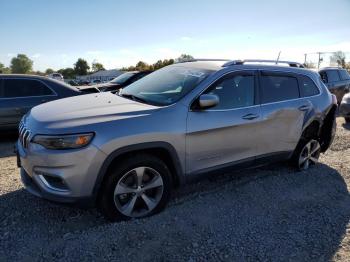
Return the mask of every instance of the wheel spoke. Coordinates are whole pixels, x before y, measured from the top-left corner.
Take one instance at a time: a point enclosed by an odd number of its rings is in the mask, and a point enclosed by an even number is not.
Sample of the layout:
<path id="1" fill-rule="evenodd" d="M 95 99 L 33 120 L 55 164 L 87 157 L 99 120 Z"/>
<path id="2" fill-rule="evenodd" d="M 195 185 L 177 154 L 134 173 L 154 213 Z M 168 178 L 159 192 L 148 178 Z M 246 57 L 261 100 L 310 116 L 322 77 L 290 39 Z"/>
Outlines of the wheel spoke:
<path id="1" fill-rule="evenodd" d="M 120 184 L 117 184 L 117 186 L 115 190 L 115 195 L 127 194 L 136 192 L 136 189 L 133 188 L 126 185 L 122 183 L 118 183 Z"/>
<path id="2" fill-rule="evenodd" d="M 318 162 L 318 159 L 314 157 L 310 157 L 310 160 L 315 164 L 319 163 Z"/>
<path id="3" fill-rule="evenodd" d="M 137 186 L 141 186 L 142 184 L 143 176 L 145 171 L 145 167 L 137 167 L 139 168 L 135 168 L 135 170 L 137 177 Z"/>
<path id="4" fill-rule="evenodd" d="M 161 177 L 159 176 L 154 177 L 149 183 L 147 183 L 143 188 L 143 190 L 147 190 L 158 187 L 163 186 L 163 181 Z"/>
<path id="5" fill-rule="evenodd" d="M 319 145 L 318 141 L 314 147 L 313 149 L 312 147 L 311 154 L 312 155 L 317 152 L 320 148 L 320 144 Z"/>
<path id="6" fill-rule="evenodd" d="M 303 166 L 304 171 L 305 170 L 309 168 L 310 161 L 308 157 Z"/>
<path id="7" fill-rule="evenodd" d="M 151 210 L 156 206 L 157 202 L 152 199 L 149 197 L 148 197 L 144 192 L 141 196 L 146 205 L 147 205 L 149 211 L 150 210 Z"/>
<path id="8" fill-rule="evenodd" d="M 306 160 L 307 161 L 308 160 L 308 156 L 303 157 L 305 156 L 300 156 L 299 160 L 299 164 L 300 166 L 304 164 Z"/>
<path id="9" fill-rule="evenodd" d="M 135 204 L 137 199 L 137 196 L 133 196 L 129 202 L 122 207 L 123 209 L 123 213 L 126 215 L 130 216 L 132 213 L 134 209 Z"/>

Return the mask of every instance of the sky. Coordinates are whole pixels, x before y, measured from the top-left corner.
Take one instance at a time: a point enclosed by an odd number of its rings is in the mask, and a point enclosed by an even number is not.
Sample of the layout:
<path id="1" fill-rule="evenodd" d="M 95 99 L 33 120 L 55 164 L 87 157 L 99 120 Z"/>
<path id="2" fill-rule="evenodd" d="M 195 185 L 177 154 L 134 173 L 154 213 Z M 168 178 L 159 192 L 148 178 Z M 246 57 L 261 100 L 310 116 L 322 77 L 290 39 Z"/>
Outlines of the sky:
<path id="1" fill-rule="evenodd" d="M 28 55 L 34 62 L 34 70 L 44 70 L 48 68 L 58 69 L 72 66 L 79 57 L 86 59 L 90 64 L 94 61 L 100 62 L 108 69 L 134 65 L 141 60 L 151 64 L 160 59 L 175 58 L 184 53 L 189 54 L 197 58 L 217 58 L 240 59 L 248 58 L 275 59 L 281 50 L 281 59 L 304 62 L 304 54 L 314 52 L 331 52 L 339 50 L 347 52 L 350 59 L 350 0 L 263 0 L 243 0 L 239 1 L 229 0 L 128 0 L 61 0 L 57 1 L 37 0 L 0 0 L 0 62 L 8 66 L 12 57 L 20 53 Z M 308 60 L 314 61 L 318 56 L 309 54 Z"/>

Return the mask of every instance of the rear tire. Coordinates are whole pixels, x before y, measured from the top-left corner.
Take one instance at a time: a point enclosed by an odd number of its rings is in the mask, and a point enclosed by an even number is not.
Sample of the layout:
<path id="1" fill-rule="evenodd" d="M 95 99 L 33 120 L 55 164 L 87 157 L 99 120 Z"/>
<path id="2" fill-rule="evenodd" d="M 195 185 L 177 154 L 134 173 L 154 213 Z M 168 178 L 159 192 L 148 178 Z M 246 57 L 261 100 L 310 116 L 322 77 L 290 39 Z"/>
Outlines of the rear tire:
<path id="1" fill-rule="evenodd" d="M 309 169 L 309 167 L 318 163 L 319 155 L 320 157 L 321 147 L 319 141 L 314 139 L 302 139 L 299 143 L 293 154 L 292 161 L 293 165 L 299 170 L 305 170 Z"/>
<path id="2" fill-rule="evenodd" d="M 140 154 L 125 160 L 108 173 L 107 173 L 98 198 L 98 206 L 104 217 L 112 222 L 150 216 L 159 212 L 165 207 L 170 198 L 172 187 L 172 179 L 170 171 L 164 162 L 158 158 L 151 155 L 144 154 Z"/>
<path id="3" fill-rule="evenodd" d="M 350 123 L 350 117 L 345 117 L 345 121 L 346 123 Z"/>

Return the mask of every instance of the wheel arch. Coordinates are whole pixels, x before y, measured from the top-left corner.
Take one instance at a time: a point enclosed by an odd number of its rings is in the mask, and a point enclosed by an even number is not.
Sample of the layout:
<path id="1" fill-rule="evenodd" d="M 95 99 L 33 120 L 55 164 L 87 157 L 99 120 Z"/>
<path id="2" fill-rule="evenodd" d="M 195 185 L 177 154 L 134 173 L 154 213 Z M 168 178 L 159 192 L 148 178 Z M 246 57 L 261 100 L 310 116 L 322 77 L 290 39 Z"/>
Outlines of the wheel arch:
<path id="1" fill-rule="evenodd" d="M 183 173 L 180 161 L 177 153 L 174 147 L 170 144 L 166 142 L 148 142 L 132 145 L 126 146 L 118 149 L 109 154 L 103 163 L 98 174 L 93 191 L 93 195 L 97 197 L 104 180 L 109 171 L 114 167 L 117 163 L 125 158 L 131 157 L 136 154 L 140 153 L 144 153 L 154 155 L 163 160 L 167 165 L 172 175 L 174 181 L 174 185 L 176 186 L 182 183 L 184 179 Z"/>

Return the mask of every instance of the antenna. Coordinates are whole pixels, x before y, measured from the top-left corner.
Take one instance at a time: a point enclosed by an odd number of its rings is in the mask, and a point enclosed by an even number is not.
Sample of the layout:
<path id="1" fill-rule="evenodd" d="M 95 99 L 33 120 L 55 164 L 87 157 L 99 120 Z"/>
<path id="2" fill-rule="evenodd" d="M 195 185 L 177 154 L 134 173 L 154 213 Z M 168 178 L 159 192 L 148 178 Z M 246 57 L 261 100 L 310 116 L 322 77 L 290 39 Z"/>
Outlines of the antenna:
<path id="1" fill-rule="evenodd" d="M 282 51 L 279 51 L 278 56 L 276 60 L 276 64 L 278 64 L 281 52 Z"/>

